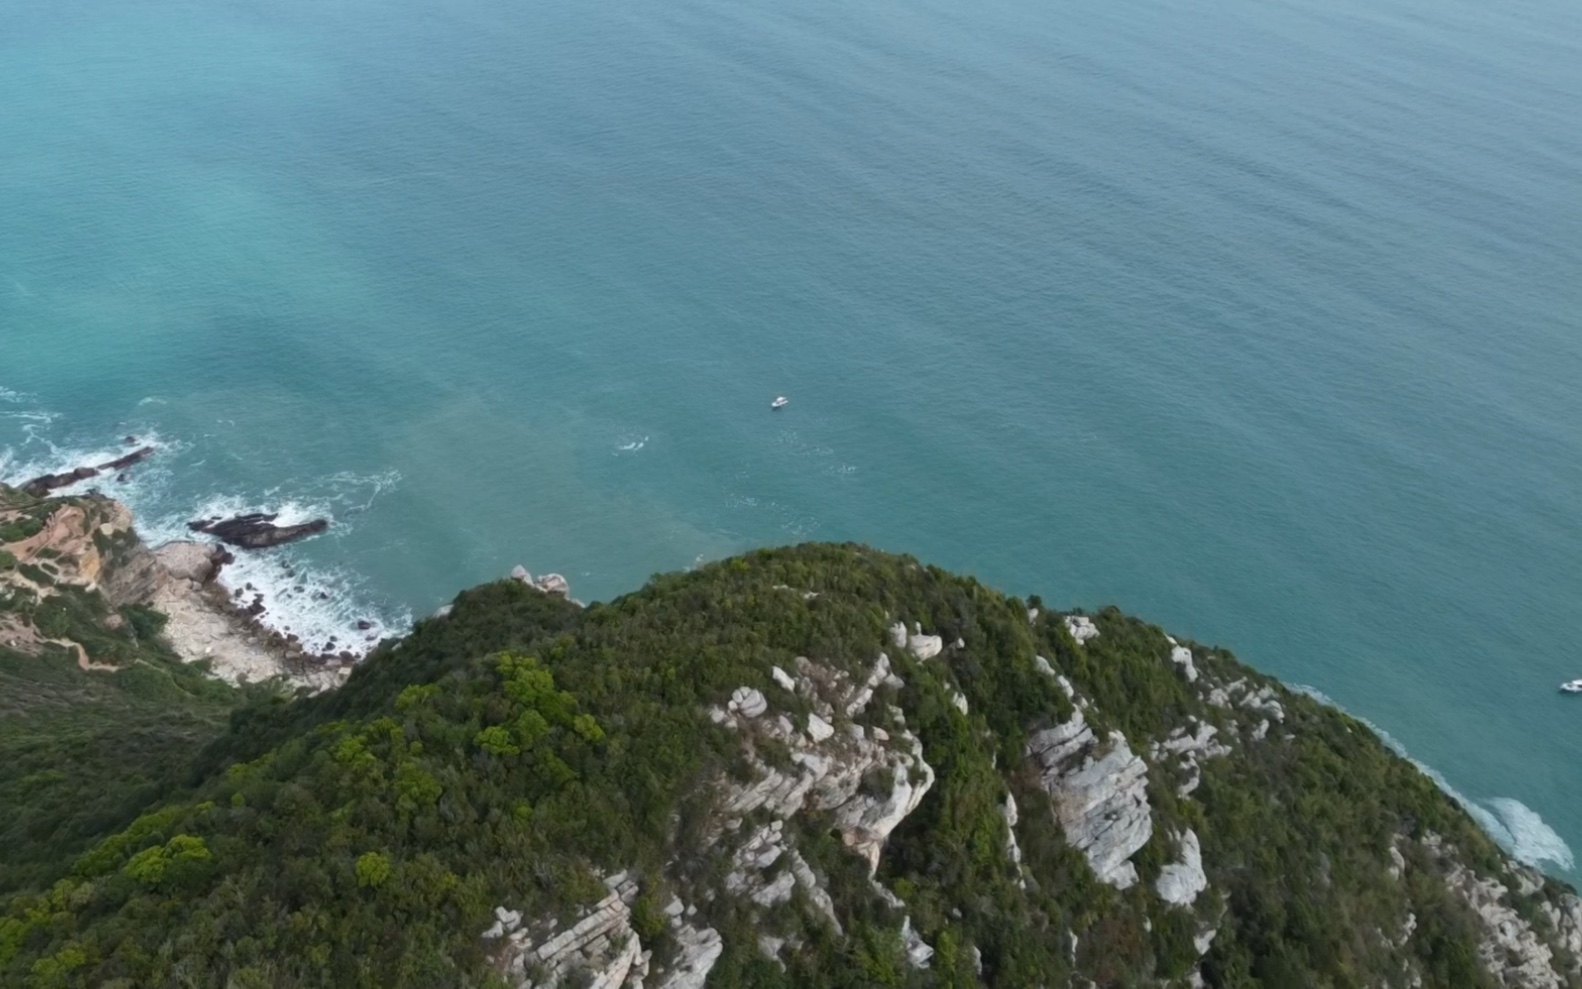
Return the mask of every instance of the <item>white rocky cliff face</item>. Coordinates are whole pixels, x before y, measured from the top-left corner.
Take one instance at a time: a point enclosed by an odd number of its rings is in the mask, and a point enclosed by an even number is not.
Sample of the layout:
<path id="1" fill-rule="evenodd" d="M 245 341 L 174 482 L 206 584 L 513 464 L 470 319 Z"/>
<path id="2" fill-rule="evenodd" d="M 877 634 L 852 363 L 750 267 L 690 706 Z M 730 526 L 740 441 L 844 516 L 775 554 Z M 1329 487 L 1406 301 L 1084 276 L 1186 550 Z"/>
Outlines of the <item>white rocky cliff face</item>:
<path id="1" fill-rule="evenodd" d="M 762 910 L 783 907 L 800 891 L 815 920 L 840 934 L 841 926 L 824 880 L 797 849 L 793 821 L 804 812 L 828 813 L 845 846 L 875 872 L 889 834 L 918 806 L 936 778 L 914 733 L 895 723 L 893 707 L 882 715 L 889 729 L 874 723 L 869 711 L 876 690 L 901 685 L 884 654 L 858 679 L 801 657 L 794 673 L 775 667 L 768 690 L 745 685 L 733 691 L 726 703 L 709 711 L 711 719 L 738 735 L 753 776 L 749 781 L 719 780 L 714 825 L 703 852 L 727 855 L 728 869 L 719 888 L 697 891 L 702 900 L 724 895 Z M 502 907 L 485 938 L 497 944 L 497 964 L 518 989 L 553 989 L 576 981 L 603 989 L 701 989 L 724 948 L 717 932 L 692 920 L 696 910 L 675 899 L 665 913 L 680 954 L 661 970 L 631 925 L 631 905 L 638 894 L 638 884 L 624 873 L 606 880 L 611 893 L 567 930 L 556 933 L 552 924 L 521 925 L 520 916 Z M 909 963 L 925 968 L 933 953 L 906 921 L 901 933 Z M 759 949 L 772 958 L 793 941 L 766 928 L 759 937 Z M 811 713 L 793 718 L 790 706 L 811 707 Z M 876 885 L 876 893 L 891 901 L 894 897 Z"/>
<path id="2" fill-rule="evenodd" d="M 1101 739 L 1096 736 L 1079 707 L 1068 722 L 1033 734 L 1027 752 L 1041 768 L 1040 784 L 1054 799 L 1057 817 L 1068 841 L 1083 853 L 1100 880 L 1122 890 L 1137 882 L 1137 871 L 1129 859 L 1148 842 L 1152 834 L 1152 818 L 1146 795 L 1147 766 L 1132 750 L 1123 735 L 1116 731 Z"/>
<path id="3" fill-rule="evenodd" d="M 1445 884 L 1468 903 L 1481 921 L 1482 935 L 1478 950 L 1479 960 L 1492 977 L 1505 989 L 1563 989 L 1570 984 L 1558 969 L 1554 953 L 1527 919 L 1511 906 L 1510 889 L 1493 878 L 1479 876 L 1461 862 L 1454 851 L 1433 834 L 1421 841 L 1442 871 Z M 1582 947 L 1582 905 L 1575 896 L 1566 896 L 1558 907 L 1545 902 L 1543 911 L 1555 929 L 1559 942 L 1573 952 Z M 1518 878 L 1528 893 L 1542 886 L 1542 879 L 1536 872 L 1517 866 Z M 1573 969 L 1572 976 L 1582 976 L 1582 970 Z"/>
<path id="4" fill-rule="evenodd" d="M 652 951 L 645 949 L 631 924 L 631 906 L 638 894 L 638 883 L 623 873 L 605 879 L 610 893 L 565 930 L 556 934 L 554 921 L 522 926 L 520 912 L 496 908 L 497 923 L 483 935 L 486 941 L 495 942 L 497 965 L 519 989 L 549 989 L 574 981 L 594 989 L 702 989 L 707 975 L 724 949 L 720 935 L 711 928 L 694 926 L 686 919 L 690 911 L 677 899 L 666 910 L 667 923 L 679 952 L 665 972 L 651 975 Z"/>

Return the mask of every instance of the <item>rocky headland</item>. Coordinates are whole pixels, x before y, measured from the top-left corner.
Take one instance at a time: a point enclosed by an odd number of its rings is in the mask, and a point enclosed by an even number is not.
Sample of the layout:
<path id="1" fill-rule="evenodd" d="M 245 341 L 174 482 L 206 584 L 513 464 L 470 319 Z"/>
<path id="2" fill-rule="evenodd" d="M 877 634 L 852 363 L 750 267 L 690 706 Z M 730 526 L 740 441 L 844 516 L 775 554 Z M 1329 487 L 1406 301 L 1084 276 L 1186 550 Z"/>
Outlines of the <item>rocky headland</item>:
<path id="1" fill-rule="evenodd" d="M 354 664 L 260 632 L 254 601 L 216 583 L 232 549 L 198 541 L 143 547 L 123 506 L 96 496 L 42 498 L 0 487 L 0 591 L 7 601 L 102 595 L 98 626 L 146 623 L 145 608 L 164 613 L 169 644 L 231 682 L 280 679 L 307 687 L 295 700 L 248 707 L 168 772 L 188 788 L 68 851 L 53 886 L 12 900 L 0 913 L 0 980 L 63 966 L 84 984 L 420 986 L 505 985 L 513 989 L 935 986 L 1390 986 L 1459 989 L 1582 989 L 1582 902 L 1572 889 L 1505 855 L 1451 798 L 1358 722 L 1243 665 L 1223 650 L 1180 639 L 1117 611 L 1063 612 L 867 547 L 814 545 L 761 552 L 668 576 L 614 602 L 581 606 L 562 576 L 515 571 L 469 592 Z M 22 654 L 75 647 L 86 677 L 114 677 L 93 635 L 72 641 L 45 606 L 0 607 L 0 646 Z"/>

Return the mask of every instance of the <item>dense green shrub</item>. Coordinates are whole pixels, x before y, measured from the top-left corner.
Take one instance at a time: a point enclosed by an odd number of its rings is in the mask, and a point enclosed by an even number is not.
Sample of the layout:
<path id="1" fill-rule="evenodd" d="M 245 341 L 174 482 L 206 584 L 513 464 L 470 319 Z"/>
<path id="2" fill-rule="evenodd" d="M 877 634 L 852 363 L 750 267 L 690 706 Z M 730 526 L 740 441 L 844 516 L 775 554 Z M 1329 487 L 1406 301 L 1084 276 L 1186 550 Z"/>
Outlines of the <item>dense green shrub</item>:
<path id="1" fill-rule="evenodd" d="M 1003 986 L 1179 984 L 1198 964 L 1197 935 L 1217 931 L 1201 967 L 1210 986 L 1397 985 L 1410 959 L 1430 987 L 1480 986 L 1472 918 L 1419 855 L 1403 882 L 1388 874 L 1391 843 L 1435 832 L 1479 868 L 1499 873 L 1503 860 L 1462 811 L 1354 719 L 1279 689 L 1287 718 L 1270 740 L 1208 763 L 1190 798 L 1162 764 L 1150 770 L 1154 837 L 1135 860 L 1144 881 L 1125 891 L 1101 884 L 1055 822 L 1056 809 L 1024 755 L 1028 734 L 1073 716 L 1073 701 L 1037 666 L 1040 655 L 1074 684 L 1097 731 L 1122 730 L 1138 753 L 1195 717 L 1234 738 L 1247 734 L 1246 713 L 1211 706 L 1176 673 L 1162 631 L 1109 609 L 1094 615 L 1102 636 L 1079 647 L 1049 610 L 1030 623 L 1025 603 L 913 561 L 850 545 L 760 551 L 683 574 L 660 575 L 637 593 L 583 610 L 506 580 L 460 594 L 450 617 L 420 622 L 406 639 L 383 645 L 336 693 L 294 701 L 259 696 L 233 712 L 224 731 L 204 728 L 227 703 L 190 685 L 155 656 L 143 665 L 170 676 L 171 711 L 197 711 L 184 747 L 149 744 L 138 764 L 149 780 L 84 821 L 59 808 L 7 829 L 46 851 L 41 869 L 6 860 L 13 897 L 0 918 L 0 983 L 455 987 L 485 984 L 490 962 L 480 937 L 497 903 L 566 922 L 606 893 L 600 875 L 628 869 L 643 882 L 633 922 L 662 963 L 669 949 L 664 904 L 681 892 L 727 940 L 711 987 Z M 728 867 L 704 840 L 715 827 L 712 782 L 750 774 L 737 738 L 705 715 L 740 685 L 775 692 L 770 670 L 806 657 L 856 678 L 884 648 L 906 685 L 883 690 L 873 709 L 897 705 L 938 777 L 926 799 L 891 837 L 876 878 L 905 902 L 899 911 L 876 893 L 866 869 L 817 814 L 790 822 L 798 850 L 825 881 L 841 925 L 837 934 L 801 894 L 765 915 L 729 896 L 700 896 Z M 49 665 L 60 696 L 18 671 L 38 659 L 0 656 L 0 673 L 27 685 L 30 742 L 0 740 L 32 763 L 0 795 L 31 805 L 32 793 L 76 794 L 123 763 L 83 765 L 62 727 L 84 717 L 84 746 L 101 745 L 109 722 L 74 697 L 86 681 Z M 1212 887 L 1191 910 L 1164 905 L 1149 887 L 1189 826 L 1201 837 Z M 127 614 L 125 634 L 94 631 L 103 603 L 71 598 L 39 609 L 41 622 L 93 639 L 97 648 L 145 650 L 152 619 Z M 887 627 L 899 617 L 963 645 L 925 663 L 893 652 Z M 1220 650 L 1196 650 L 1205 677 L 1267 683 Z M 937 953 L 927 970 L 908 964 L 899 933 L 904 916 Z M 1008 857 L 1007 797 L 1020 806 L 1021 869 Z M 767 924 L 794 945 L 772 962 L 756 946 Z M 126 687 L 115 716 L 142 718 L 143 687 Z M 1385 940 L 1413 912 L 1418 932 L 1400 948 Z M 44 844 L 44 828 L 71 819 L 74 836 Z M 880 793 L 893 782 L 876 773 L 860 785 Z M 791 765 L 791 753 L 766 751 L 766 763 Z M 807 701 L 778 693 L 793 714 Z"/>

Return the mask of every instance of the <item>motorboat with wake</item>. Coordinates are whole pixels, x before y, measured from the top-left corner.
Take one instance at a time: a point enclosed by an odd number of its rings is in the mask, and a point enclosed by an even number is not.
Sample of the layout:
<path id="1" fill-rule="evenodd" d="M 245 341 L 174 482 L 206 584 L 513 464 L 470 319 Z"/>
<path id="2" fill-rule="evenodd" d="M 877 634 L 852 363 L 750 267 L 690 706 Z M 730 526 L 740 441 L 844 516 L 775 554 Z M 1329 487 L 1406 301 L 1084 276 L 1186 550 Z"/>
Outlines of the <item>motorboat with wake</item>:
<path id="1" fill-rule="evenodd" d="M 1582 678 L 1565 681 L 1559 687 L 1560 692 L 1575 694 L 1582 694 Z"/>
<path id="2" fill-rule="evenodd" d="M 775 410 L 780 409 L 789 404 L 789 398 L 782 396 L 777 396 L 771 403 L 770 407 Z"/>

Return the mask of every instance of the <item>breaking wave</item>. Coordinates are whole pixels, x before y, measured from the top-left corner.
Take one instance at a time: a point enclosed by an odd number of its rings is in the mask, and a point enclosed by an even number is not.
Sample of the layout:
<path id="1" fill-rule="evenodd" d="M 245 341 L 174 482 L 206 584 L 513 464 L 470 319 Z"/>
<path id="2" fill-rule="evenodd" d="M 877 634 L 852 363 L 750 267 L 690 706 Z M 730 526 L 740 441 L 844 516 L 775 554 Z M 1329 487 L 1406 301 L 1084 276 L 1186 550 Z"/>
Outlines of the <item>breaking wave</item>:
<path id="1" fill-rule="evenodd" d="M 135 515 L 138 533 L 149 546 L 192 538 L 187 521 L 252 512 L 278 513 L 282 526 L 324 517 L 332 524 L 320 539 L 343 540 L 383 495 L 403 480 L 397 470 L 367 474 L 341 472 L 273 487 L 253 495 L 194 490 L 193 481 L 205 459 L 182 463 L 190 444 L 163 436 L 156 428 L 132 427 L 137 446 L 153 446 L 157 454 L 123 474 L 104 474 L 59 490 L 62 494 L 96 490 L 127 505 Z M 410 611 L 394 604 L 382 604 L 364 575 L 347 567 L 315 561 L 310 542 L 261 551 L 241 551 L 222 572 L 218 582 L 240 602 L 250 603 L 261 593 L 265 611 L 258 619 L 266 629 L 297 636 L 305 648 L 315 652 L 350 652 L 360 657 L 383 637 L 402 634 L 413 624 Z M 132 448 L 123 437 L 92 444 L 57 442 L 52 428 L 59 416 L 51 410 L 32 408 L 32 398 L 0 387 L 0 480 L 16 484 L 34 477 L 107 462 L 124 455 Z"/>

